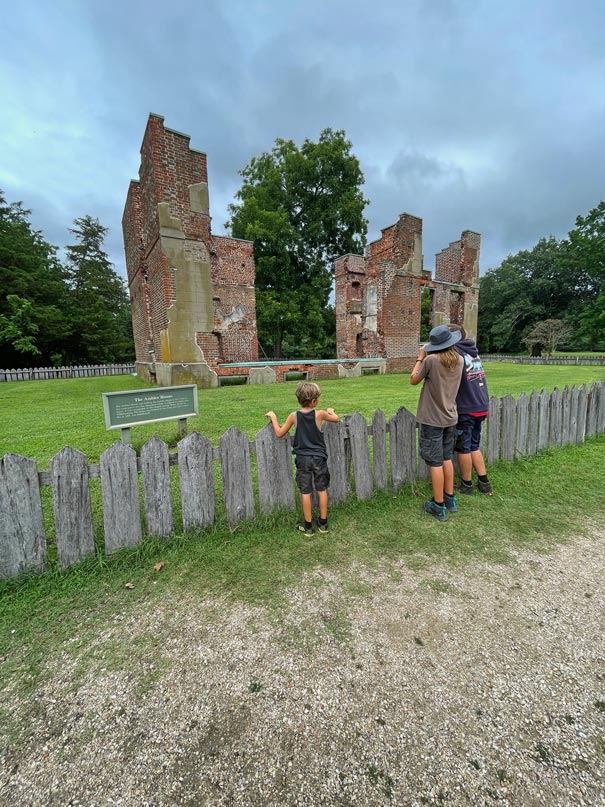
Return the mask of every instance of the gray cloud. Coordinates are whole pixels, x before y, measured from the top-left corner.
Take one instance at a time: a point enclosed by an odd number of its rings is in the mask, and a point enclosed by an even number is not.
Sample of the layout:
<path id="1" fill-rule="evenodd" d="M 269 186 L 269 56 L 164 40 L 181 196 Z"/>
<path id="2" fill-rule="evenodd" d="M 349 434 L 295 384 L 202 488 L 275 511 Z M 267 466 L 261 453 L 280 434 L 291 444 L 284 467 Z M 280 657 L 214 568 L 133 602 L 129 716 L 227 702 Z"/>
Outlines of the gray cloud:
<path id="1" fill-rule="evenodd" d="M 598 0 L 493 3 L 489 0 L 378 1 L 368 8 L 340 0 L 246 0 L 107 3 L 33 0 L 3 15 L 5 27 L 0 69 L 3 116 L 0 128 L 0 184 L 9 200 L 20 199 L 34 210 L 33 220 L 51 242 L 63 245 L 71 239 L 67 231 L 75 217 L 90 213 L 111 229 L 107 248 L 119 271 L 124 272 L 120 222 L 128 183 L 138 170 L 140 145 L 149 111 L 164 114 L 167 125 L 192 135 L 192 146 L 208 152 L 213 227 L 220 232 L 239 182 L 237 172 L 254 155 L 271 148 L 275 138 L 315 139 L 326 126 L 345 129 L 365 172 L 371 239 L 405 211 L 424 218 L 426 266 L 433 267 L 433 254 L 468 228 L 483 233 L 482 266 L 495 266 L 507 255 L 551 234 L 561 237 L 573 226 L 575 216 L 594 207 L 603 196 L 605 171 L 601 148 L 605 135 L 605 58 L 601 42 L 605 8 Z"/>

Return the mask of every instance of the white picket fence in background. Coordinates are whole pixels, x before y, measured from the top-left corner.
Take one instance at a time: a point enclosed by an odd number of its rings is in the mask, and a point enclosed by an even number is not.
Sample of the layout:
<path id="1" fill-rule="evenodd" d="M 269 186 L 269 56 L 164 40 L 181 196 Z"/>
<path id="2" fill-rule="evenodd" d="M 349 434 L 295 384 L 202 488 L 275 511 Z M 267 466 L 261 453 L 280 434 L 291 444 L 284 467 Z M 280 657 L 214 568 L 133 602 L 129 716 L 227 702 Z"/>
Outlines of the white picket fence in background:
<path id="1" fill-rule="evenodd" d="M 210 527 L 217 519 L 217 499 L 222 498 L 225 518 L 229 525 L 257 517 L 257 498 L 261 516 L 276 510 L 296 510 L 296 504 L 290 436 L 279 440 L 268 423 L 251 442 L 245 434 L 233 426 L 222 436 L 217 447 L 196 431 L 179 441 L 176 453 L 170 453 L 166 444 L 155 436 L 145 443 L 138 458 L 133 448 L 118 441 L 104 452 L 98 465 L 89 465 L 84 454 L 67 446 L 52 458 L 49 471 L 39 471 L 34 460 L 8 453 L 0 461 L 0 578 L 12 578 L 26 572 L 42 572 L 48 563 L 41 493 L 42 486 L 51 487 L 54 516 L 56 551 L 59 567 L 66 568 L 96 553 L 89 480 L 100 477 L 104 527 L 102 536 L 96 536 L 106 554 L 137 545 L 145 533 L 168 538 L 173 532 Z M 605 432 L 605 382 L 597 382 L 588 389 L 585 385 L 519 395 L 491 398 L 483 448 L 488 464 L 532 455 L 548 446 L 568 446 Z M 366 499 L 377 489 L 397 488 L 429 474 L 425 464 L 418 458 L 415 416 L 402 406 L 389 420 L 377 409 L 370 424 L 357 412 L 340 423 L 324 425 L 331 474 L 330 497 L 332 503 L 344 502 L 353 488 L 358 499 Z M 177 465 L 182 522 L 175 525 L 170 468 Z M 215 463 L 220 463 L 221 488 L 215 474 Z M 139 476 L 142 476 L 143 501 L 139 496 Z M 256 484 L 251 457 L 256 456 Z"/>

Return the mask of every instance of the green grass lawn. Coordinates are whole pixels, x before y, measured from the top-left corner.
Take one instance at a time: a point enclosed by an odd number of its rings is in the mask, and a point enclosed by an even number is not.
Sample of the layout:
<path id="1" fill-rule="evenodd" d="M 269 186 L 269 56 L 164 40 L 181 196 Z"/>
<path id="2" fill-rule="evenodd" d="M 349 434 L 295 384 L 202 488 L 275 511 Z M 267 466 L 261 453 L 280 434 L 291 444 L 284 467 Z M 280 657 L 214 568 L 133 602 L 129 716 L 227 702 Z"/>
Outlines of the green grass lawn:
<path id="1" fill-rule="evenodd" d="M 105 431 L 101 393 L 147 387 L 139 378 L 128 375 L 96 378 L 0 383 L 0 456 L 10 451 L 36 459 L 41 470 L 48 469 L 51 457 L 67 444 L 85 453 L 90 463 L 98 462 L 100 454 L 119 437 L 119 431 Z M 273 385 L 252 385 L 199 390 L 200 416 L 188 421 L 189 429 L 196 429 L 217 444 L 220 437 L 232 424 L 253 437 L 265 424 L 264 412 L 273 408 L 281 421 L 296 407 L 295 382 Z M 339 414 L 359 412 L 369 420 L 376 409 L 380 407 L 389 418 L 402 404 L 415 413 L 421 386 L 411 387 L 407 373 L 322 382 L 322 405 L 334 407 Z M 486 365 L 490 394 L 500 396 L 537 390 L 605 380 L 605 368 L 576 366 L 526 366 L 493 362 Z M 176 421 L 132 428 L 132 442 L 137 451 L 154 433 L 174 448 L 179 435 Z"/>

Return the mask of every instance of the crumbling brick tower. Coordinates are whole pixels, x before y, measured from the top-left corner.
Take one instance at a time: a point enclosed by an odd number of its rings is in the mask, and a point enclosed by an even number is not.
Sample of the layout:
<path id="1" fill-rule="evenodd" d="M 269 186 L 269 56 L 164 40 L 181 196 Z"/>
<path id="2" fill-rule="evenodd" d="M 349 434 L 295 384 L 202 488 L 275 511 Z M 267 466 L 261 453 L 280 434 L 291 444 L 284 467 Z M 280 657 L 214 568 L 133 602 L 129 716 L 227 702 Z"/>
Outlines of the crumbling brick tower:
<path id="1" fill-rule="evenodd" d="M 335 261 L 337 353 L 339 358 L 386 358 L 388 371 L 409 369 L 417 355 L 421 323 L 421 295 L 424 288 L 430 289 L 432 296 L 431 326 L 446 323 L 464 324 L 469 335 L 476 335 L 479 282 L 479 259 L 480 235 L 466 230 L 459 241 L 451 244 L 437 255 L 434 281 L 431 277 L 431 272 L 423 269 L 422 242 L 422 219 L 403 213 L 396 223 L 382 230 L 381 238 L 368 245 L 365 256 L 347 254 Z"/>
<path id="2" fill-rule="evenodd" d="M 161 116 L 151 114 L 148 121 L 141 149 L 139 181 L 131 180 L 122 221 L 135 343 L 137 372 L 143 377 L 163 385 L 196 383 L 200 386 L 218 385 L 215 369 L 220 362 L 256 361 L 258 357 L 255 293 L 255 269 L 252 242 L 211 235 L 206 154 L 189 148 L 190 137 L 165 127 Z"/>

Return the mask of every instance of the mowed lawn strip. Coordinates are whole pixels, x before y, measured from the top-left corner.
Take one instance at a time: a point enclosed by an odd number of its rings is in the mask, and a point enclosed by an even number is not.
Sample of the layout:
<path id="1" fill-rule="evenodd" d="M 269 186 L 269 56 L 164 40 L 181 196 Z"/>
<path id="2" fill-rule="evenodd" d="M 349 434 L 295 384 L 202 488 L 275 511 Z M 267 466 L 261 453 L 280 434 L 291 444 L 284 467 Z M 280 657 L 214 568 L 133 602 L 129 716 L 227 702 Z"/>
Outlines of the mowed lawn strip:
<path id="1" fill-rule="evenodd" d="M 0 383 L 0 455 L 10 452 L 34 458 L 41 470 L 47 470 L 52 457 L 67 444 L 83 452 L 90 463 L 97 463 L 101 454 L 120 436 L 120 431 L 106 431 L 101 396 L 103 392 L 140 389 L 150 386 L 130 375 L 96 378 Z M 251 438 L 267 423 L 264 412 L 273 408 L 281 422 L 297 405 L 294 393 L 296 382 L 271 385 L 252 385 L 199 390 L 200 415 L 187 421 L 189 429 L 199 431 L 217 445 L 221 435 L 234 424 Z M 407 373 L 322 382 L 321 406 L 333 406 L 339 414 L 359 412 L 369 421 L 377 408 L 382 409 L 388 419 L 402 404 L 415 413 L 421 386 L 411 388 Z M 605 368 L 578 366 L 531 366 L 493 362 L 486 365 L 490 394 L 500 396 L 510 393 L 516 397 L 521 393 L 570 385 L 605 380 Z M 174 450 L 178 437 L 178 425 L 174 421 L 132 428 L 132 443 L 137 452 L 152 435 L 157 435 Z"/>

